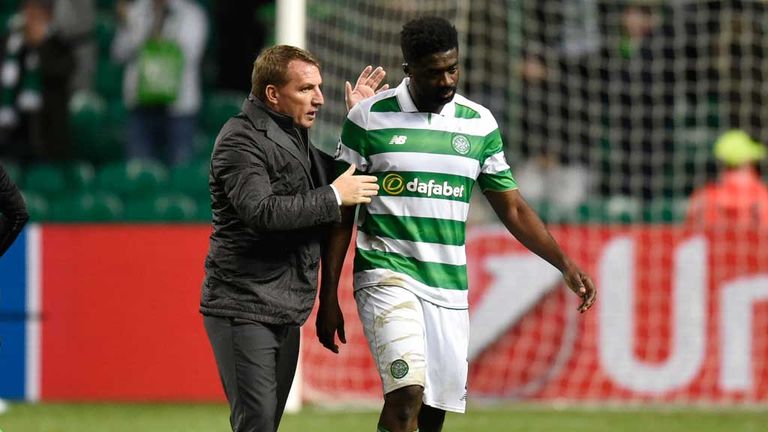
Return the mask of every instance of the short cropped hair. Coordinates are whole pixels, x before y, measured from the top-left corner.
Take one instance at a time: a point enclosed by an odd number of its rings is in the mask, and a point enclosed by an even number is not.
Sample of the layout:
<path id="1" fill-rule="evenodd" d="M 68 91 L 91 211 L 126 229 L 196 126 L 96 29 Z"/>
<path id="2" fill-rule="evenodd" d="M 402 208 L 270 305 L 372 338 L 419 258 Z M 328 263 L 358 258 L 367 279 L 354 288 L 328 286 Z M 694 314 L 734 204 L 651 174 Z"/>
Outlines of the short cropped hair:
<path id="1" fill-rule="evenodd" d="M 454 48 L 458 48 L 458 38 L 456 28 L 449 22 L 443 18 L 435 17 L 422 17 L 407 22 L 403 27 L 401 33 L 401 48 L 405 61 L 410 63 L 432 54 L 448 51 Z"/>
<path id="2" fill-rule="evenodd" d="M 266 87 L 272 85 L 279 87 L 285 84 L 289 81 L 288 74 L 288 64 L 293 60 L 297 60 L 312 64 L 320 70 L 320 65 L 317 59 L 309 52 L 303 49 L 287 45 L 277 45 L 263 50 L 256 59 L 254 63 L 251 80 L 252 83 L 251 92 L 257 98 L 264 100 Z"/>

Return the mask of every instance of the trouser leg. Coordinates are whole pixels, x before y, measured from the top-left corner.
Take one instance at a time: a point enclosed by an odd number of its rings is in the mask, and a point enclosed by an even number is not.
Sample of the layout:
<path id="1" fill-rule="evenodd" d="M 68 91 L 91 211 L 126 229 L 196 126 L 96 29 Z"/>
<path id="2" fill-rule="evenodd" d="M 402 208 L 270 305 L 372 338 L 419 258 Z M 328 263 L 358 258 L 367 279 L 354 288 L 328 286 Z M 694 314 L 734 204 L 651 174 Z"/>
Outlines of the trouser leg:
<path id="1" fill-rule="evenodd" d="M 287 327 L 240 321 L 224 318 L 205 316 L 204 322 L 214 353 L 222 382 L 231 410 L 230 423 L 234 432 L 262 432 L 275 430 L 278 406 L 278 356 L 288 331 Z"/>
<path id="2" fill-rule="evenodd" d="M 285 338 L 278 352 L 277 361 L 277 403 L 275 415 L 275 430 L 279 425 L 294 378 L 300 350 L 300 331 L 298 326 L 290 326 L 285 328 L 286 332 Z"/>

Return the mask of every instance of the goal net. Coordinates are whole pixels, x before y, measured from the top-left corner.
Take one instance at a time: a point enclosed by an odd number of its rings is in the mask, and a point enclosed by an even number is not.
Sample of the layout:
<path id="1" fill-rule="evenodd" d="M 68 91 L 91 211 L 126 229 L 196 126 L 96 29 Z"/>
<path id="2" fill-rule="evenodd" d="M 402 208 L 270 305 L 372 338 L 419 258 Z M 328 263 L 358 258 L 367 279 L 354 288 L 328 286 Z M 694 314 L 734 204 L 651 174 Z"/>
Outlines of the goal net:
<path id="1" fill-rule="evenodd" d="M 518 244 L 499 224 L 478 190 L 474 192 L 467 243 L 471 325 L 469 400 L 504 400 L 642 403 L 766 403 L 768 393 L 768 229 L 753 225 L 693 226 L 684 222 L 691 192 L 717 177 L 721 168 L 712 153 L 713 144 L 723 132 L 739 128 L 758 142 L 768 143 L 768 75 L 768 4 L 763 1 L 625 0 L 514 0 L 390 1 L 308 0 L 307 47 L 322 60 L 326 104 L 312 133 L 316 144 L 332 154 L 344 116 L 343 85 L 368 64 L 385 66 L 389 85 L 396 86 L 403 77 L 398 36 L 403 23 L 420 15 L 440 15 L 454 23 L 460 35 L 461 93 L 492 110 L 501 128 L 510 165 L 524 195 L 549 225 L 562 247 L 595 278 L 601 293 L 598 305 L 586 315 L 576 313 L 577 299 L 562 284 L 558 272 Z M 348 343 L 337 356 L 323 349 L 316 340 L 312 316 L 304 331 L 302 352 L 304 400 L 313 403 L 381 402 L 380 384 L 358 320 L 351 289 L 351 260 L 349 256 L 339 294 L 345 314 Z"/>

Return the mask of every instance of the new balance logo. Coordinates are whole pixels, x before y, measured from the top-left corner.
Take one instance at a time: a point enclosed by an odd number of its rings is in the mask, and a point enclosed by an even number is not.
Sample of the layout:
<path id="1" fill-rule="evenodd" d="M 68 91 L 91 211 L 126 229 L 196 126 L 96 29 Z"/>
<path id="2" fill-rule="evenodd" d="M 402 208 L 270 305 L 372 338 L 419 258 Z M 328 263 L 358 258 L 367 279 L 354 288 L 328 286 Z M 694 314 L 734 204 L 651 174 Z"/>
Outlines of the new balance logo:
<path id="1" fill-rule="evenodd" d="M 400 145 L 402 145 L 406 143 L 408 137 L 404 135 L 394 135 L 389 142 L 389 144 Z"/>

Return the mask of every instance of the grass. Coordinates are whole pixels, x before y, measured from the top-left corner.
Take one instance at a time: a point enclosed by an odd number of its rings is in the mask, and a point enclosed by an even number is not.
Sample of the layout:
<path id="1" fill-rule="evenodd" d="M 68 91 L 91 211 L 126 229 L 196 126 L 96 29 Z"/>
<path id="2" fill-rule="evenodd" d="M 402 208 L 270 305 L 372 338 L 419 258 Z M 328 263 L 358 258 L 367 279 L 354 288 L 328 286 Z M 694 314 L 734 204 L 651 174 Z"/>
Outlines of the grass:
<path id="1" fill-rule="evenodd" d="M 765 432 L 768 428 L 768 407 L 761 410 L 647 409 L 620 410 L 613 408 L 605 410 L 591 409 L 559 409 L 539 407 L 512 406 L 504 408 L 487 408 L 471 407 L 467 415 L 448 415 L 444 432 L 483 432 L 488 431 L 519 432 L 648 432 Z M 0 429 L 4 432 L 93 432 L 99 431 L 118 432 L 165 432 L 228 431 L 228 408 L 223 404 L 13 404 L 5 414 L 0 415 Z M 321 432 L 374 431 L 378 413 L 373 411 L 332 411 L 309 407 L 298 414 L 285 415 L 280 432 Z"/>

